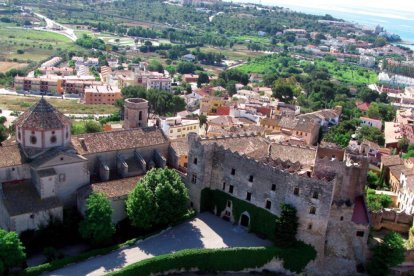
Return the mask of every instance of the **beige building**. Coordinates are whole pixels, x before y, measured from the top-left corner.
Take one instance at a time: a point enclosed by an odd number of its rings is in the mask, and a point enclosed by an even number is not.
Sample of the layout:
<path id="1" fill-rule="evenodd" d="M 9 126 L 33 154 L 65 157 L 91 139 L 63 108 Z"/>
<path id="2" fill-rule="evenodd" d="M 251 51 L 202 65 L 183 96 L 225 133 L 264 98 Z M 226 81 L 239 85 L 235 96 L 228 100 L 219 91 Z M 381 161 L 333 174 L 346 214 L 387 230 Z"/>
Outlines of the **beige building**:
<path id="1" fill-rule="evenodd" d="M 82 101 L 86 104 L 102 104 L 113 105 L 117 102 L 115 101 L 122 99 L 121 90 L 117 87 L 113 87 L 109 85 L 104 85 L 100 86 L 94 86 L 86 87 L 84 92 L 82 95 Z"/>
<path id="2" fill-rule="evenodd" d="M 169 117 L 167 118 L 163 118 L 159 119 L 159 124 L 161 128 L 167 137 L 168 135 L 169 139 L 171 139 L 186 138 L 189 133 L 193 132 L 198 134 L 200 130 L 199 121 L 197 120 L 191 120 L 183 119 L 180 117 Z"/>

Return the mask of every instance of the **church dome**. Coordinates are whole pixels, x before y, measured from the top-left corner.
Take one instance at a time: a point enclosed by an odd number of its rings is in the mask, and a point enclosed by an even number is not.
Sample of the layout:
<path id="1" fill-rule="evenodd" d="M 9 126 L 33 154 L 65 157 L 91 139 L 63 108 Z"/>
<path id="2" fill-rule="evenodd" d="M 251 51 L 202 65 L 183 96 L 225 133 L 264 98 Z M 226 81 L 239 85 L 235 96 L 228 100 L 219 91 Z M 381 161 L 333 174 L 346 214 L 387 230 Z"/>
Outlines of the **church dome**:
<path id="1" fill-rule="evenodd" d="M 17 141 L 25 147 L 29 147 L 43 149 L 59 146 L 65 146 L 70 140 L 70 126 L 71 122 L 70 119 L 56 109 L 42 97 L 39 101 L 17 119 L 15 123 Z"/>

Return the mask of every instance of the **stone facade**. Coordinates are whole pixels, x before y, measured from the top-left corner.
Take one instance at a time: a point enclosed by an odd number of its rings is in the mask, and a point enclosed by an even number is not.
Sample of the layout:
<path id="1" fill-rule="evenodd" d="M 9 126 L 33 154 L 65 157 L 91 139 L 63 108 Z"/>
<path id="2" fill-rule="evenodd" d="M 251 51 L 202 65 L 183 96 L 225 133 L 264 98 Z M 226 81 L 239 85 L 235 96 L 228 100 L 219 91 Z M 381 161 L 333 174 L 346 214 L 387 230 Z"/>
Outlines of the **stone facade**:
<path id="1" fill-rule="evenodd" d="M 298 231 L 297 238 L 314 246 L 318 253 L 318 258 L 315 264 L 319 270 L 335 272 L 337 268 L 330 265 L 330 259 L 341 259 L 344 271 L 355 272 L 358 264 L 364 263 L 365 259 L 369 220 L 363 197 L 363 191 L 366 179 L 368 164 L 367 159 L 345 155 L 343 151 L 326 149 L 313 149 L 315 158 L 313 168 L 306 165 L 301 165 L 300 161 L 292 162 L 286 159 L 286 155 L 276 156 L 272 146 L 267 147 L 268 152 L 262 151 L 261 155 L 268 158 L 253 158 L 260 149 L 255 149 L 249 153 L 234 152 L 232 144 L 243 144 L 242 137 L 231 137 L 216 139 L 201 139 L 194 134 L 189 134 L 188 171 L 186 181 L 192 203 L 196 210 L 200 210 L 201 191 L 205 188 L 221 190 L 239 199 L 247 201 L 276 215 L 280 215 L 280 204 L 286 203 L 296 207 L 300 225 Z M 232 208 L 230 203 L 225 211 L 219 215 L 228 217 L 235 223 L 239 223 L 232 218 Z M 303 148 L 304 152 L 313 150 L 309 148 Z M 222 140 L 228 139 L 228 147 Z M 248 146 L 247 139 L 243 142 Z M 299 149 L 291 146 L 292 150 Z M 266 149 L 265 142 L 262 148 Z"/>
<path id="2" fill-rule="evenodd" d="M 125 114 L 124 115 L 124 129 L 128 129 L 142 127 L 146 127 L 148 124 L 148 103 L 149 102 L 144 99 L 136 98 L 132 99 L 129 99 L 125 100 L 124 109 Z"/>

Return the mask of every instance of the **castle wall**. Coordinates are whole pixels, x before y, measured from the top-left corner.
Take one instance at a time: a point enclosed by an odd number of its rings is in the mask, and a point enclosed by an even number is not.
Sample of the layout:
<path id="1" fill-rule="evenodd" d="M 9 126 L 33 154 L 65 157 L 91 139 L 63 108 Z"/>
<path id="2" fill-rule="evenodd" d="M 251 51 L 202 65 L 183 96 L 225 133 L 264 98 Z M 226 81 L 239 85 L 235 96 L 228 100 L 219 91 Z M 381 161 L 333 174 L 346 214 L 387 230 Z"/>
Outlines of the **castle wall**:
<path id="1" fill-rule="evenodd" d="M 268 209 L 275 215 L 280 215 L 280 205 L 284 203 L 291 204 L 296 208 L 299 219 L 299 226 L 297 238 L 316 247 L 318 252 L 323 253 L 326 232 L 335 182 L 329 182 L 294 174 L 290 174 L 260 163 L 212 144 L 202 145 L 196 142 L 190 147 L 188 173 L 186 182 L 190 192 L 190 196 L 195 208 L 199 211 L 200 195 L 202 189 L 207 188 L 222 190 L 241 200 L 245 200 L 261 208 Z M 251 193 L 251 200 L 247 200 L 247 193 Z M 194 174 L 198 180 L 193 184 Z M 295 192 L 295 188 L 299 188 L 297 196 Z M 266 207 L 266 202 L 270 202 L 270 206 Z M 197 164 L 193 163 L 197 157 Z M 276 185 L 273 192 L 272 185 Z M 315 208 L 314 213 L 310 210 Z"/>

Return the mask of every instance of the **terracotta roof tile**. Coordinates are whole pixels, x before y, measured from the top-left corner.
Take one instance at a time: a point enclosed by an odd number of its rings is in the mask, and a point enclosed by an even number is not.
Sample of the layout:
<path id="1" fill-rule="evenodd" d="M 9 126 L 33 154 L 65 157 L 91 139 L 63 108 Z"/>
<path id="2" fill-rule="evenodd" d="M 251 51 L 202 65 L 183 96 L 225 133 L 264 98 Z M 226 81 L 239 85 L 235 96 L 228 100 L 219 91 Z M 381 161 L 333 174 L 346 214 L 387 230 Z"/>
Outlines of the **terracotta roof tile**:
<path id="1" fill-rule="evenodd" d="M 16 143 L 16 145 L 4 146 L 0 146 L 0 167 L 6 167 L 17 166 L 23 164 L 25 161 L 24 156 L 21 152 L 19 147 Z"/>
<path id="2" fill-rule="evenodd" d="M 51 129 L 62 128 L 66 125 L 69 125 L 71 122 L 69 118 L 68 118 L 56 109 L 42 97 L 38 102 L 16 119 L 15 124 L 20 127 L 38 129 Z"/>
<path id="3" fill-rule="evenodd" d="M 109 199 L 114 198 L 125 197 L 135 188 L 137 184 L 143 176 L 138 176 L 134 177 L 131 177 L 99 183 L 91 184 L 90 188 L 89 186 L 89 191 L 92 191 L 102 193 L 106 195 Z"/>
<path id="4" fill-rule="evenodd" d="M 118 131 L 94 133 L 80 135 L 72 137 L 72 144 L 80 155 L 89 154 L 112 151 L 144 147 L 168 143 L 168 138 L 165 137 L 161 130 L 154 127 L 144 128 Z"/>

